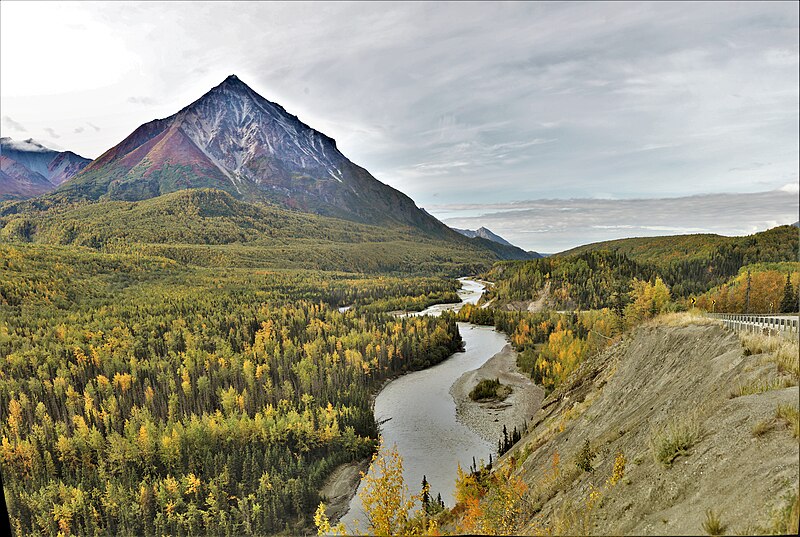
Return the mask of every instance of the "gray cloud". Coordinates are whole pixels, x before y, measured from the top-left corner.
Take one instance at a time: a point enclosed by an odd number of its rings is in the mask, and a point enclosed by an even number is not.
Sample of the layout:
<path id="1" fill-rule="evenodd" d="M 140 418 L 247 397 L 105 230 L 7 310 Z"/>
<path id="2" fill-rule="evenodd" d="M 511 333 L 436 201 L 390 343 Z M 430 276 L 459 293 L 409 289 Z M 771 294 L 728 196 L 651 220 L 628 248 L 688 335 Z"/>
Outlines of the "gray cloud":
<path id="1" fill-rule="evenodd" d="M 112 27 L 142 58 L 159 58 L 143 64 L 148 85 L 140 95 L 156 95 L 161 107 L 168 103 L 173 113 L 233 72 L 268 98 L 283 105 L 310 125 L 334 137 L 343 152 L 378 178 L 412 196 L 423 207 L 444 197 L 452 201 L 604 196 L 622 197 L 669 197 L 704 192 L 770 190 L 798 178 L 798 12 L 792 3 L 238 3 L 233 11 L 228 4 L 101 4 L 91 8 L 92 17 Z M 131 97 L 128 101 L 155 106 L 154 97 Z"/>
<path id="2" fill-rule="evenodd" d="M 8 116 L 2 116 L 2 124 L 6 127 L 19 132 L 27 132 L 27 129 L 21 124 Z"/>
<path id="3" fill-rule="evenodd" d="M 79 134 L 84 132 L 85 128 L 81 126 L 74 129 L 73 131 L 75 134 Z"/>
<path id="4" fill-rule="evenodd" d="M 104 133 L 114 133 L 114 138 L 73 134 L 76 147 L 86 154 L 100 154 L 143 122 L 175 112 L 232 73 L 312 126 L 336 138 L 342 152 L 380 179 L 410 195 L 419 205 L 497 203 L 523 199 L 562 198 L 668 198 L 713 192 L 760 192 L 800 181 L 800 91 L 797 78 L 800 36 L 796 2 L 619 3 L 533 2 L 274 3 L 260 2 L 223 3 L 78 3 L 68 9 L 85 27 L 87 43 L 118 40 L 140 63 L 110 87 L 107 73 L 74 72 L 75 77 L 97 76 L 97 90 L 83 100 L 118 102 L 121 90 L 134 105 L 103 117 Z M 4 104 L 4 109 L 19 117 L 30 117 L 42 102 L 19 101 L 24 113 Z M 26 80 L 25 72 L 11 72 L 4 61 L 3 80 Z M 26 58 L 24 69 L 45 72 L 45 65 Z M 33 16 L 23 31 L 34 32 L 40 21 Z M 770 206 L 763 206 L 762 222 L 772 219 Z M 704 226 L 659 223 L 652 225 L 695 228 Z M 22 21 L 3 20 L 18 29 Z M 742 228 L 733 220 L 730 234 Z M 72 146 L 65 131 L 63 144 Z"/>
<path id="5" fill-rule="evenodd" d="M 140 97 L 132 96 L 127 99 L 129 103 L 145 105 L 150 106 L 157 104 L 157 102 L 155 99 L 148 97 Z"/>
<path id="6" fill-rule="evenodd" d="M 96 131 L 94 132 L 98 132 L 102 129 L 101 128 L 89 122 L 85 123 L 90 127 Z"/>
<path id="7" fill-rule="evenodd" d="M 49 134 L 52 138 L 61 138 L 61 137 L 53 128 L 47 127 L 43 129 L 43 130 Z"/>
<path id="8" fill-rule="evenodd" d="M 483 225 L 522 248 L 549 253 L 561 251 L 587 243 L 636 236 L 652 236 L 693 233 L 715 233 L 727 235 L 746 235 L 784 224 L 791 224 L 799 219 L 800 205 L 797 189 L 787 185 L 786 190 L 741 194 L 710 194 L 675 198 L 610 200 L 597 199 L 537 200 L 490 204 L 459 204 L 432 206 L 428 210 L 452 227 L 475 229 Z"/>

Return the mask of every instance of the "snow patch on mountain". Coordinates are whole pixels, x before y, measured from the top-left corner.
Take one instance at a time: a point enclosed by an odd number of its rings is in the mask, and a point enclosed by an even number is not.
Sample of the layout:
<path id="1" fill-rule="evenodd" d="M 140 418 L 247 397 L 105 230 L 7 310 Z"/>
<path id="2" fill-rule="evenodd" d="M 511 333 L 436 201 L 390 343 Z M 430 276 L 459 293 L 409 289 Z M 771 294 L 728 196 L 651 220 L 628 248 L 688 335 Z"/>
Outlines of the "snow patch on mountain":
<path id="1" fill-rule="evenodd" d="M 344 177 L 341 171 L 343 157 L 332 140 L 304 124 L 281 107 L 260 96 L 233 75 L 221 84 L 180 112 L 176 116 L 181 129 L 226 176 L 260 183 L 265 172 L 278 172 L 286 168 L 301 169 L 311 178 L 326 175 L 340 183 L 344 183 Z"/>
<path id="2" fill-rule="evenodd" d="M 456 231 L 468 237 L 473 238 L 478 237 L 486 239 L 508 246 L 513 246 L 512 244 L 490 230 L 484 227 L 481 227 L 476 230 L 471 230 L 452 228 Z"/>

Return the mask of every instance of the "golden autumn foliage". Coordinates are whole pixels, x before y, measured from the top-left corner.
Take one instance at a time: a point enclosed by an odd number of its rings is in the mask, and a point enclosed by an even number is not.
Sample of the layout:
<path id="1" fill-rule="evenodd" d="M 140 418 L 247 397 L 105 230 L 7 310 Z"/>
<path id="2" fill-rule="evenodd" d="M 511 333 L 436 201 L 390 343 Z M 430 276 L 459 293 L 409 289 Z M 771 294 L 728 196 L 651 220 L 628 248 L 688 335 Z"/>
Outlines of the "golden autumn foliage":
<path id="1" fill-rule="evenodd" d="M 697 298 L 697 307 L 709 311 L 724 313 L 779 313 L 784 297 L 787 275 L 792 286 L 795 297 L 800 289 L 800 263 L 780 263 L 778 264 L 759 264 L 746 267 L 741 270 L 739 274 L 720 286 L 713 289 Z M 748 270 L 750 271 L 749 284 L 749 307 L 747 302 L 748 290 Z"/>
<path id="2" fill-rule="evenodd" d="M 359 495 L 369 523 L 370 533 L 380 536 L 407 534 L 414 504 L 418 497 L 410 494 L 403 477 L 403 462 L 395 446 L 389 448 L 385 447 L 381 438 L 378 451 L 374 454 L 367 474 L 362 473 L 362 488 Z"/>
<path id="3" fill-rule="evenodd" d="M 514 473 L 513 461 L 489 471 L 485 466 L 474 472 L 464 472 L 460 465 L 457 469 L 456 492 L 457 507 L 452 510 L 457 514 L 456 531 L 461 534 L 506 535 L 517 535 L 529 511 L 528 488 L 522 479 Z"/>
<path id="4" fill-rule="evenodd" d="M 643 321 L 654 317 L 665 310 L 670 300 L 670 291 L 660 277 L 656 277 L 654 282 L 647 281 L 634 278 L 630 295 L 632 302 L 625 307 L 624 316 L 626 325 L 631 327 Z"/>

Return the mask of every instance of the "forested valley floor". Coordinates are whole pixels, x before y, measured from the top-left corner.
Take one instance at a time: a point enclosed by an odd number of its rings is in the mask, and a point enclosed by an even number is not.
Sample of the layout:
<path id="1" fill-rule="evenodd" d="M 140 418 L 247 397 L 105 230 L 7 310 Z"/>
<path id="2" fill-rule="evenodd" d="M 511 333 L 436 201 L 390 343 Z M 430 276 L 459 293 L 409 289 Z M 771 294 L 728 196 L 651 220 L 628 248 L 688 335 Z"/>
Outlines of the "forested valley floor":
<path id="1" fill-rule="evenodd" d="M 382 238 L 366 227 L 338 228 L 331 219 L 299 217 L 289 222 L 294 230 L 311 229 L 320 236 L 292 241 L 271 238 L 266 227 L 250 245 L 228 234 L 209 242 L 204 233 L 221 222 L 250 229 L 245 209 L 224 206 L 208 214 L 208 204 L 192 205 L 198 196 L 220 201 L 212 192 L 168 196 L 149 205 L 120 205 L 104 215 L 93 206 L 91 234 L 77 239 L 61 213 L 37 220 L 7 205 L 0 252 L 0 392 L 3 486 L 14 534 L 81 535 L 292 534 L 309 531 L 323 482 L 337 465 L 369 456 L 377 447 L 378 433 L 370 398 L 388 378 L 440 362 L 462 347 L 456 320 L 494 326 L 509 336 L 520 369 L 552 397 L 570 388 L 580 369 L 632 329 L 663 313 L 699 308 L 736 312 L 796 311 L 800 278 L 796 229 L 785 226 L 745 238 L 683 238 L 622 241 L 539 260 L 491 263 L 487 254 L 474 258 L 472 247 L 422 240 L 395 229 Z M 434 303 L 457 302 L 459 283 L 447 277 L 481 271 L 493 284 L 478 304 L 441 317 L 395 317 L 389 311 L 420 310 Z M 460 479 L 460 504 L 441 521 L 467 507 L 486 506 L 485 469 L 473 468 Z M 497 448 L 513 454 L 525 440 L 515 433 Z M 126 227 L 123 212 L 141 210 L 145 225 Z M 484 513 L 515 512 L 495 505 Z M 788 368 L 796 378 L 796 351 Z M 499 499 L 516 488 L 495 489 Z M 192 237 L 174 235 L 180 230 L 192 230 Z"/>
<path id="2" fill-rule="evenodd" d="M 100 253 L 84 248 L 19 244 L 0 246 L 0 399 L 3 410 L 2 448 L 3 482 L 12 528 L 16 534 L 98 535 L 292 533 L 308 527 L 323 480 L 337 464 L 370 455 L 378 435 L 369 396 L 386 378 L 436 363 L 460 348 L 461 340 L 453 318 L 416 317 L 398 318 L 383 312 L 398 309 L 420 309 L 434 302 L 456 301 L 457 281 L 422 277 L 361 276 L 334 272 L 190 267 L 162 257 Z"/>

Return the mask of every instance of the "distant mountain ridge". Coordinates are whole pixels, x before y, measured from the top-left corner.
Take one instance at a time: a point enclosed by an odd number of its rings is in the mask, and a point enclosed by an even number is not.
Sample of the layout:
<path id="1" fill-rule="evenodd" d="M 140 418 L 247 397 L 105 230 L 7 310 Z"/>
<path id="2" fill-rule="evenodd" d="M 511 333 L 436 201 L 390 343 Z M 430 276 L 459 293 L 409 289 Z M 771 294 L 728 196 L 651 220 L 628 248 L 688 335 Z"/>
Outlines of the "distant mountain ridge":
<path id="1" fill-rule="evenodd" d="M 484 239 L 513 248 L 519 248 L 485 227 L 481 227 L 476 230 L 472 230 L 455 228 L 450 228 L 455 231 L 469 238 L 480 238 Z M 541 254 L 534 251 L 528 251 L 526 257 L 520 257 L 520 259 L 534 259 L 542 257 Z"/>
<path id="2" fill-rule="evenodd" d="M 339 151 L 334 140 L 302 122 L 279 105 L 262 97 L 232 74 L 198 99 L 171 116 L 144 123 L 123 140 L 86 166 L 86 160 L 68 152 L 58 153 L 32 141 L 25 142 L 24 153 L 17 157 L 29 166 L 20 167 L 8 162 L 4 183 L 16 183 L 14 197 L 40 197 L 30 202 L 0 208 L 0 214 L 17 214 L 31 226 L 24 235 L 33 237 L 43 230 L 38 224 L 50 209 L 61 211 L 66 201 L 69 205 L 113 201 L 144 201 L 183 190 L 212 189 L 224 192 L 247 204 L 271 204 L 298 211 L 392 229 L 412 229 L 422 239 L 430 238 L 443 241 L 455 251 L 480 251 L 494 259 L 531 259 L 532 255 L 504 241 L 497 242 L 479 237 L 469 239 L 451 229 L 415 204 L 411 198 L 374 178 L 368 171 L 354 164 Z M 80 235 L 87 244 L 102 244 L 104 236 L 124 236 L 123 228 L 112 231 L 107 228 L 95 237 L 85 237 L 77 227 L 77 222 L 71 222 L 71 240 Z M 85 214 L 84 228 L 92 228 L 103 211 L 93 209 Z M 246 241 L 246 227 L 239 232 Z M 53 192 L 51 183 L 61 183 Z M 209 194 L 203 203 L 216 198 Z M 242 219 L 227 224 L 238 226 Z"/>
<path id="3" fill-rule="evenodd" d="M 484 238 L 504 245 L 513 246 L 512 244 L 487 228 L 481 227 L 475 230 L 452 228 L 463 235 L 471 238 L 478 237 Z"/>
<path id="4" fill-rule="evenodd" d="M 0 199 L 27 198 L 47 193 L 70 179 L 88 165 L 92 161 L 70 151 L 55 151 L 32 139 L 16 141 L 4 136 L 0 141 Z"/>
<path id="5" fill-rule="evenodd" d="M 182 244 L 168 247 L 169 254 L 197 260 L 195 245 L 248 244 L 245 249 L 273 245 L 273 240 L 319 241 L 339 237 L 315 248 L 317 252 L 339 250 L 339 259 L 330 267 L 412 271 L 429 265 L 436 270 L 457 270 L 445 267 L 462 266 L 467 272 L 498 259 L 530 259 L 532 255 L 514 246 L 478 237 L 470 239 L 456 232 L 419 207 L 409 197 L 372 177 L 366 170 L 352 163 L 339 151 L 333 139 L 309 127 L 275 103 L 266 100 L 233 75 L 172 116 L 145 123 L 53 191 L 31 200 L 0 205 L 0 235 L 22 241 L 81 245 L 99 248 L 124 242 L 153 245 Z M 54 153 L 47 172 L 53 177 L 70 172 L 71 161 L 63 154 Z M 364 263 L 356 255 L 344 264 L 346 249 L 393 260 Z M 356 242 L 347 241 L 333 226 L 349 229 Z M 220 207 L 227 207 L 224 217 L 206 218 L 200 215 L 215 214 Z M 50 155 L 48 148 L 36 146 L 32 152 Z M 391 254 L 385 250 L 389 242 L 397 244 Z M 268 249 L 253 255 L 264 261 Z M 313 215 L 337 219 L 314 221 Z M 352 228 L 352 224 L 368 224 L 367 228 Z M 280 220 L 292 221 L 292 225 L 277 225 Z M 237 257 L 244 249 L 231 248 Z M 359 249 L 348 244 L 371 245 Z M 152 200 L 153 204 L 129 205 Z M 285 259 L 286 250 L 276 255 Z M 43 182 L 43 175 L 32 176 Z M 191 196 L 176 195 L 191 191 Z M 332 260 L 328 252 L 322 258 Z"/>

